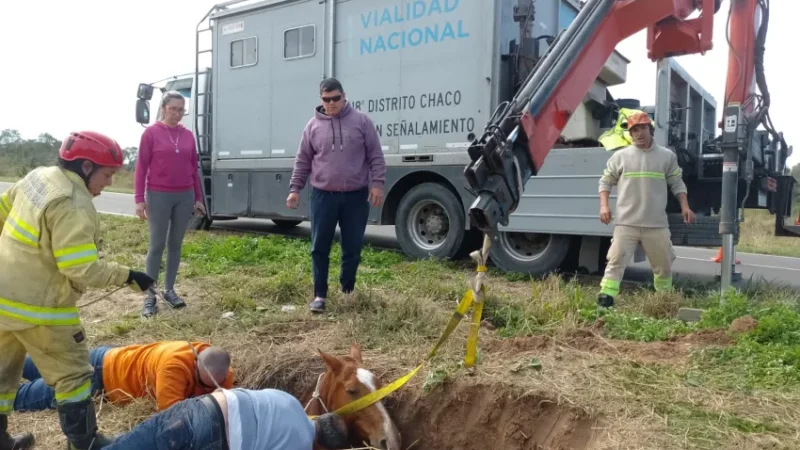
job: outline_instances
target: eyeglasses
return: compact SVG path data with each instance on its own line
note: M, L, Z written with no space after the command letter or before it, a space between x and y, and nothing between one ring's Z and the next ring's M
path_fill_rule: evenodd
M334 95L336 96L328 97L321 97L321 100L326 103L331 103L340 101L342 99L342 95Z

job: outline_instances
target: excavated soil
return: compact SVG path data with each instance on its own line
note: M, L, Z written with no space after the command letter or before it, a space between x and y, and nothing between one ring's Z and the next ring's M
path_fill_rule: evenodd
M440 387L428 394L416 393L399 402L387 400L387 407L393 415L403 437L403 447L419 450L451 450L462 449L489 450L493 449L514 450L580 450L592 448L593 430L598 422L579 410L557 405L553 400L535 395L521 395L514 393L512 388L495 385L481 385L454 384Z

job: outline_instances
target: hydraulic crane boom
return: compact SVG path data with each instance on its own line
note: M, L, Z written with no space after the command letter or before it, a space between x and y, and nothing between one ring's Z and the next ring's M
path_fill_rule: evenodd
M527 180L539 172L550 150L617 45L626 38L646 28L648 56L651 60L697 53L703 54L712 48L713 16L721 7L721 0L590 0L581 10L571 25L559 35L513 99L500 105L481 136L468 149L471 161L464 171L470 187L477 197L469 209L473 224L487 234L494 235L499 224L508 225L509 217L519 204ZM731 0L730 35L730 54L724 118L736 115L736 122L725 122L722 149L730 176L724 177L720 232L727 238L732 234L736 208L737 161L750 145L746 135L761 122L765 123L766 110L753 111L755 95L753 77L758 79L764 105L769 102L763 75L763 67L759 68L759 49L763 53L764 25L756 35L757 6L766 14L769 0ZM770 122L770 133L786 147L780 135L772 130ZM688 18L695 10L701 11L698 17Z

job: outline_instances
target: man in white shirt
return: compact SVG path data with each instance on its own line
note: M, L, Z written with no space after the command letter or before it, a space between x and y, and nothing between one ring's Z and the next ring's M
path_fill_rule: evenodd
M347 447L347 427L340 416L331 413L310 419L297 399L286 392L274 389L250 390L237 388L232 390L220 389L210 394L184 400L146 420L105 448L107 450L131 450L165 448L176 450L202 449L207 450L312 450L315 440L324 447L331 448Z

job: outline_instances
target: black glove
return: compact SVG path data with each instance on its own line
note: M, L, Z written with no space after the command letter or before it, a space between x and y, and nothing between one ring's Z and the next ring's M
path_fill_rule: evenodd
M146 273L132 270L130 270L128 278L126 284L130 284L135 283L136 287L138 287L140 291L144 291L150 288L156 281L148 275Z

